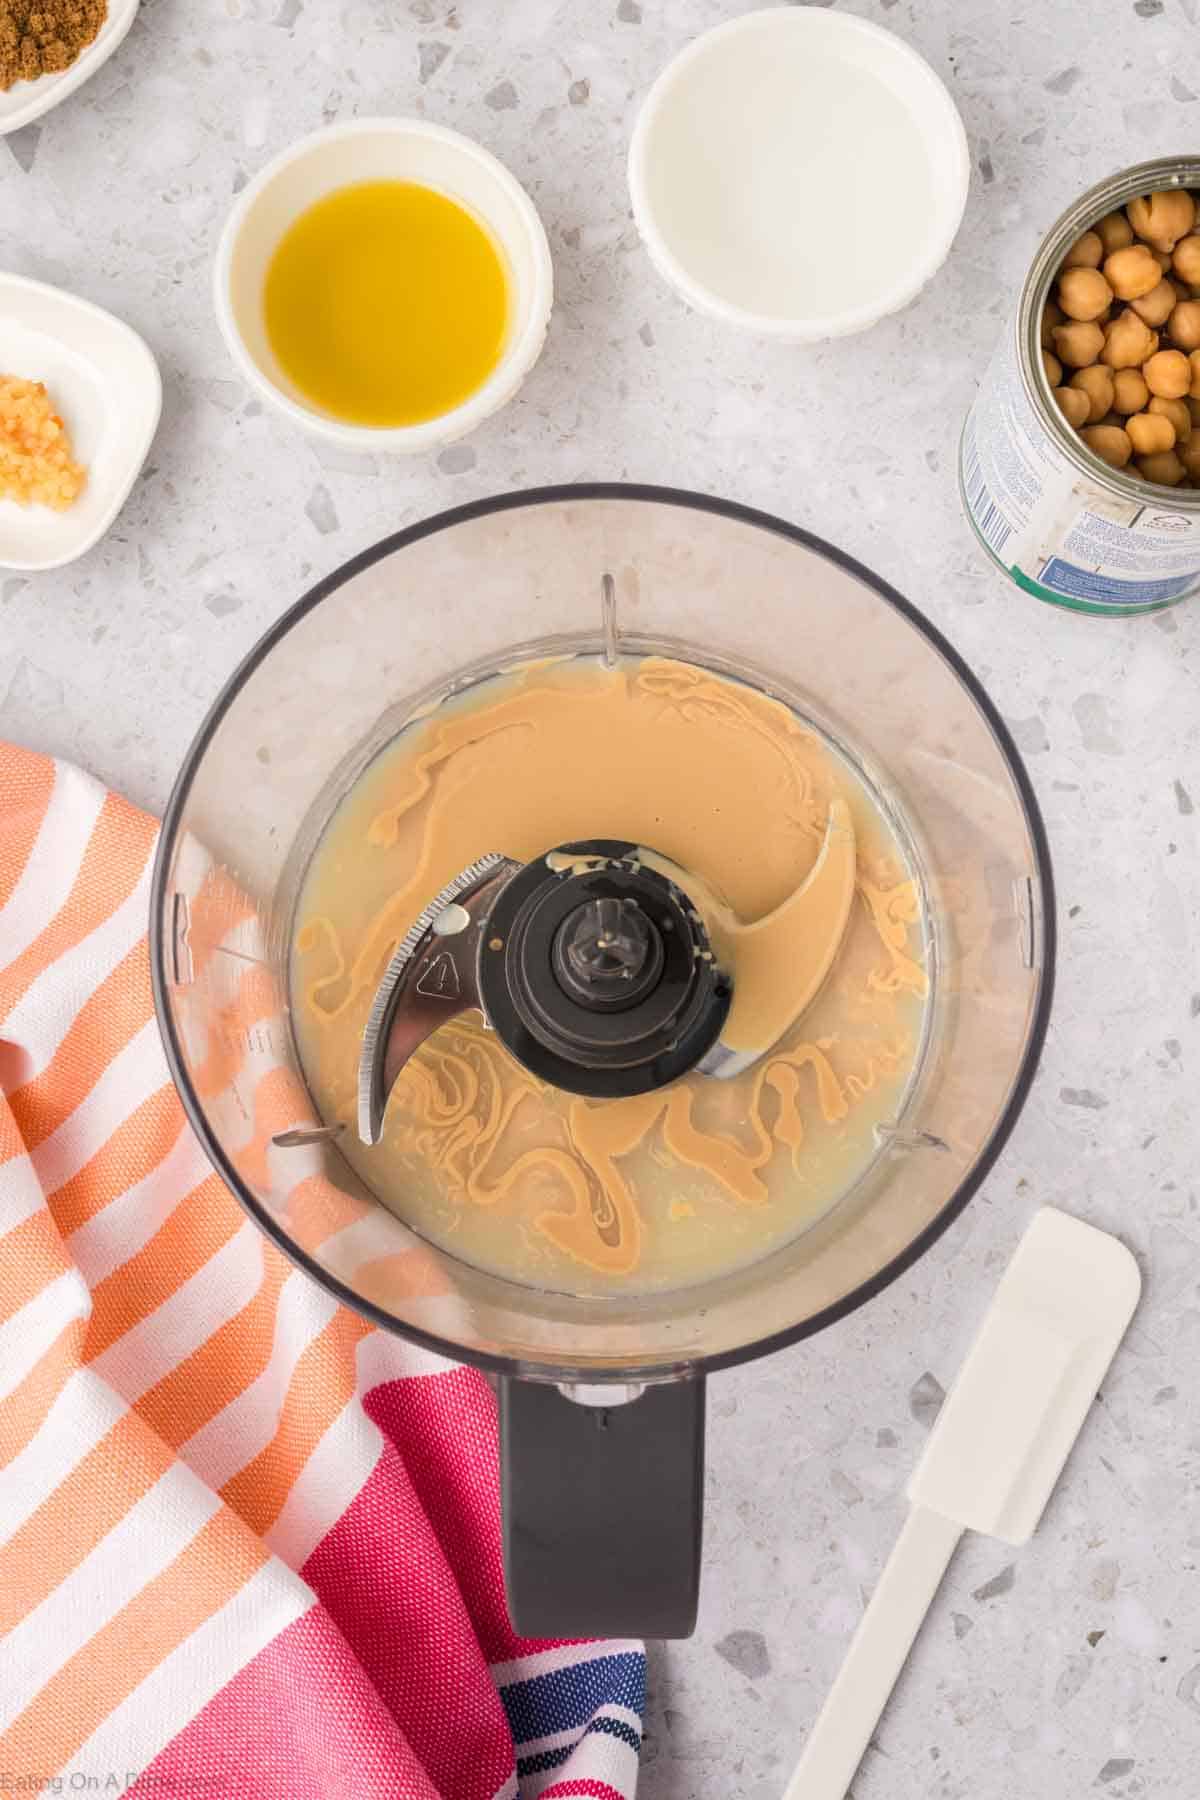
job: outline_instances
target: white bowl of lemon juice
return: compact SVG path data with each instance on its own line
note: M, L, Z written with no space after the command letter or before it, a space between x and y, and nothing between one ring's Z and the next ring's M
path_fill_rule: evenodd
M489 152L456 132L422 121L373 119L337 123L298 142L269 163L240 195L222 234L215 266L215 302L222 333L242 373L260 395L299 426L349 448L419 452L465 435L512 397L541 352L552 306L552 267L546 235L533 203L513 175Z

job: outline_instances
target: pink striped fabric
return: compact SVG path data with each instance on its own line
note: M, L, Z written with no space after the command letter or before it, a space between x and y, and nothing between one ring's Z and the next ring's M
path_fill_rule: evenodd
M500 1560L494 1403L484 1378L382 1333L337 1306L266 1243L207 1165L173 1094L154 1024L144 935L155 823L69 766L0 745L0 1794L85 1791L258 1800L460 1800L573 1795L633 1800L644 1697L644 1656L638 1643L541 1644L515 1638L507 1620Z

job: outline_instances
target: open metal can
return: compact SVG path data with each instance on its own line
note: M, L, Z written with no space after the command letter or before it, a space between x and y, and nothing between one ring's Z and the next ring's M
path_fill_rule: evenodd
M1200 591L1200 490L1178 490L1146 482L1107 465L1084 445L1055 402L1041 357L1041 320L1051 286L1068 249L1095 221L1139 195L1172 188L1200 189L1200 159L1175 157L1147 162L1113 176L1086 192L1047 233L1026 280L1015 312L985 374L965 424L960 447L960 489L965 510L986 553L1018 586L1046 601L1080 612L1120 616L1158 610Z

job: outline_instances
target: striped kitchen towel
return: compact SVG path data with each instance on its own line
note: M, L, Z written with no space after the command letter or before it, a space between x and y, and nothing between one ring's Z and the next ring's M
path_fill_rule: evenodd
M253 1227L203 1157L170 1084L153 1017L145 928L156 823L70 766L0 745L0 1794L120 1793L196 1800L482 1800L572 1796L631 1800L636 1784L646 1668L640 1644L614 1641L554 1647L515 1638L505 1608L498 1525L494 1404L484 1378L371 1328L291 1268Z

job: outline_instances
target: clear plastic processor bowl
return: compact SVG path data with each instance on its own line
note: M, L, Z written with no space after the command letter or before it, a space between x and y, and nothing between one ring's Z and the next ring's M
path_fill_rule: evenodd
M166 812L154 880L151 943L156 998L170 1065L189 1116L214 1164L263 1231L331 1294L383 1328L500 1373L510 1605L523 1630L574 1635L618 1628L665 1636L689 1629L696 1598L704 1374L817 1332L882 1290L938 1237L991 1169L1026 1096L1044 1034L1053 980L1053 902L1046 842L1034 795L1006 728L963 660L905 599L847 557L798 529L743 507L664 489L593 485L512 494L465 507L400 532L339 570L282 616L227 683L190 751ZM813 1226L751 1267L651 1297L584 1298L499 1279L423 1242L355 1176L308 1100L287 1017L287 957L297 888L317 837L356 776L409 719L447 693L528 656L600 652L613 622L622 652L662 651L736 675L785 700L834 740L908 829L932 925L932 1024L918 1080L868 1172Z

